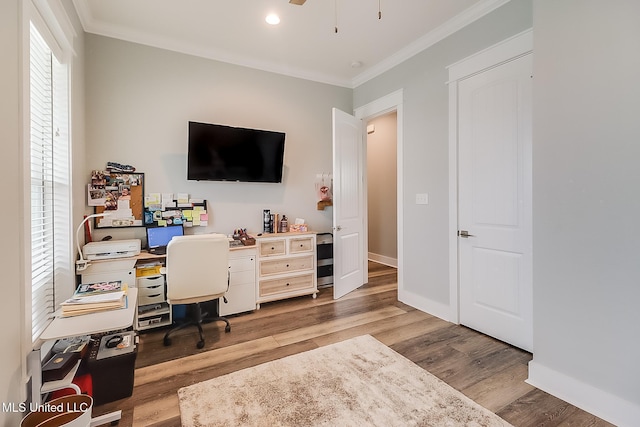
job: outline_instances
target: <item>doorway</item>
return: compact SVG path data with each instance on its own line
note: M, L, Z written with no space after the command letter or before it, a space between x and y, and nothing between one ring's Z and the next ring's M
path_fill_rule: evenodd
M403 291L403 219L401 197L403 191L402 164L403 131L402 127L403 119L403 91L400 89L354 110L355 117L361 119L364 125L375 124L377 119L390 115L395 117L395 127L388 130L395 133L395 196L394 200L388 200L388 204L395 208L395 214L396 220L394 225L387 225L387 227L395 228L395 261L392 255L386 255L388 258L378 258L378 262L385 260L397 268L398 298L401 302L405 295ZM369 215L374 214L367 209L367 217L363 219L367 225L366 244L367 253L373 252L377 249L369 250L369 234L374 232L369 231ZM363 138L365 145L363 152L366 161L367 151L366 142L370 138ZM367 177L365 186L368 194L370 184ZM366 168L368 176L370 168L367 164ZM367 208L369 203L367 199Z
M367 194L368 236L368 260L393 267L397 267L397 155L397 112L393 111L374 118L366 123L367 140L366 145Z

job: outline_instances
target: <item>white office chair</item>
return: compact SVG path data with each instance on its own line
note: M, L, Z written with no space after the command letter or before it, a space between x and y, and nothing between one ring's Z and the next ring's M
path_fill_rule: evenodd
M164 346L171 345L170 335L178 330L191 325L197 326L200 336L200 340L196 346L200 349L204 347L204 336L201 324L205 321L222 321L226 323L225 332L230 332L230 325L227 319L220 317L206 317L207 313L202 312L200 303L217 299L224 296L228 289L229 283L229 274L228 255L229 247L227 237L221 234L205 234L173 237L167 247L166 263L167 299L172 304L192 304L191 319L167 332L164 337Z

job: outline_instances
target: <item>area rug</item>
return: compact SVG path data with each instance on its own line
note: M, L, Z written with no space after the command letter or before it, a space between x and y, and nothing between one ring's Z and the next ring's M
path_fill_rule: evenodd
M378 426L511 426L506 421L479 405L423 369L369 335L358 337L242 370L180 389L178 392L182 426L192 426Z

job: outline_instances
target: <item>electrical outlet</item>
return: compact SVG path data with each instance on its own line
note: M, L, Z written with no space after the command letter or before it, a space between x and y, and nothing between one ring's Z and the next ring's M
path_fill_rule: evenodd
M422 204L427 205L428 203L428 194L426 193L417 193L416 196L416 204Z

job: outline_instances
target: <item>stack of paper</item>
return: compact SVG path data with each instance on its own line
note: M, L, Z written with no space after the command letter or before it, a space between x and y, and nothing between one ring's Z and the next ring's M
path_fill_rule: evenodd
M61 303L62 316L67 317L109 310L118 309L126 307L126 284L123 290L105 290L99 291L94 288L87 292L87 285L80 285L78 289L71 298Z

